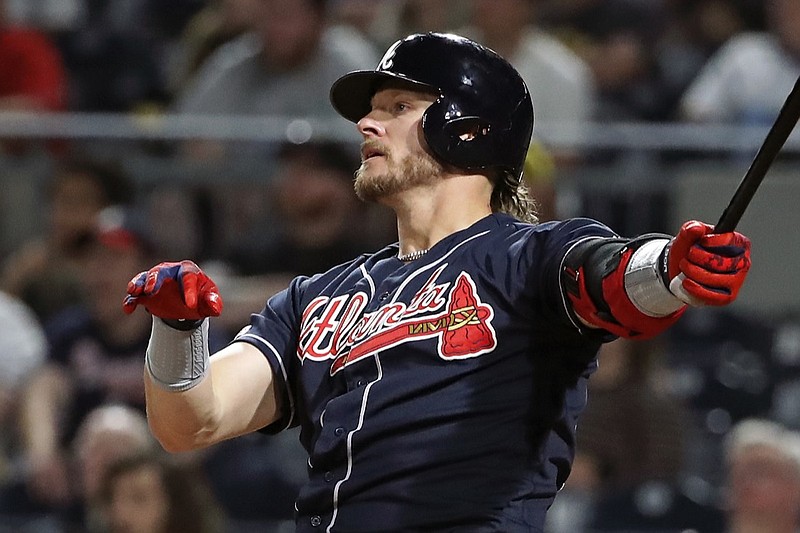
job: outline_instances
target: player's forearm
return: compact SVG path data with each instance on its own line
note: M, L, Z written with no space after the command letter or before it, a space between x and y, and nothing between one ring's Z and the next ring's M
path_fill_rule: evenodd
M210 367L207 336L208 326L207 320L201 321L199 325L186 322L188 327L177 329L181 325L175 322L171 325L157 317L153 317L153 324L145 362L144 376L148 418L153 433L168 451L180 451L197 448L213 443L221 420L219 402L214 393L214 389L207 375Z
M193 388L180 392L173 392L165 389L146 372L145 381L148 421L153 433L166 450L174 452L200 448L262 428L277 420L279 413L279 404L270 369L263 356L250 345L243 343L235 343L213 356L208 375Z
M153 380L149 372L145 370L145 387L148 422L153 434L165 450L175 452L201 448L223 439L219 437L220 407L214 396L212 386L208 378L188 391L176 392L167 390Z

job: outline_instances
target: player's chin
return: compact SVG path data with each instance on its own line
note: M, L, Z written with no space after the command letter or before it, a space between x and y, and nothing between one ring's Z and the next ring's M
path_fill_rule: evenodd
M378 201L385 196L387 192L383 174L358 171L355 176L354 189L357 197L363 201L370 202Z
M355 173L355 181L356 185L361 184L363 185L376 183L382 181L382 177L386 172L385 167L380 167L371 160L367 160L362 163Z
M364 176L357 176L354 185L354 189L357 197L361 200L367 202L376 201L380 196L380 191L369 182L362 177Z

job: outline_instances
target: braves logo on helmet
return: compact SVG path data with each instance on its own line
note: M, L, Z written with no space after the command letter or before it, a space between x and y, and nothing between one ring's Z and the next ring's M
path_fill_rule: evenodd
M474 282L468 273L462 272L454 283L436 284L437 279L447 265L442 265L427 281L407 306L404 302L390 303L371 313L362 313L369 300L365 294L359 293L348 298L335 298L319 297L310 304L304 314L298 351L299 359L323 360L333 359L330 370L332 376L346 366L380 351L406 343L431 338L438 338L438 356L444 360L462 359L480 356L493 350L497 344L496 334L491 323L494 315L492 307L482 302L478 296Z
M391 70L394 63L393 59L395 55L397 49L402 43L402 41L397 41L389 48L387 50L378 65L377 70Z

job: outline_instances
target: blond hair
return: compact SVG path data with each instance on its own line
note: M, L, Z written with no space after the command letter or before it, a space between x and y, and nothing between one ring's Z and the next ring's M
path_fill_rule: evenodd
M531 195L527 185L508 174L505 173L493 180L494 186L491 197L490 205L493 212L506 213L524 222L535 223L539 222L537 211L538 206L535 200Z

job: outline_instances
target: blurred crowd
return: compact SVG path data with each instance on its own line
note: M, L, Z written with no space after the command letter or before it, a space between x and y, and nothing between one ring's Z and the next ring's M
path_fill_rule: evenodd
M99 532L126 533L292 531L293 500L305 476L306 460L294 430L278 436L248 435L199 452L166 456L151 438L144 415L142 365L151 325L146 314L123 315L120 304L129 278L158 261L194 258L219 283L226 306L222 317L212 321L211 348L223 346L294 275L310 275L396 239L392 216L379 208L358 203L352 191L352 175L360 160L356 129L333 112L327 97L330 84L345 71L373 68L393 41L415 31L450 31L476 39L507 57L521 73L532 93L537 122L523 177L538 201L542 221L578 214L559 195L558 174L599 156L580 145L586 123L607 121L699 123L765 126L771 123L800 73L800 0L35 0L0 0L0 122L24 113L125 113L141 120L160 116L222 118L220 136L203 132L177 140L0 137L0 532ZM581 426L575 467L550 516L550 533L615 531L793 533L800 530L800 321L792 313L767 319L702 309L689 311L676 329L651 342L616 341L604 347ZM279 116L290 123L280 141L227 138L245 118ZM666 230L657 205L637 222L603 219L621 231Z

